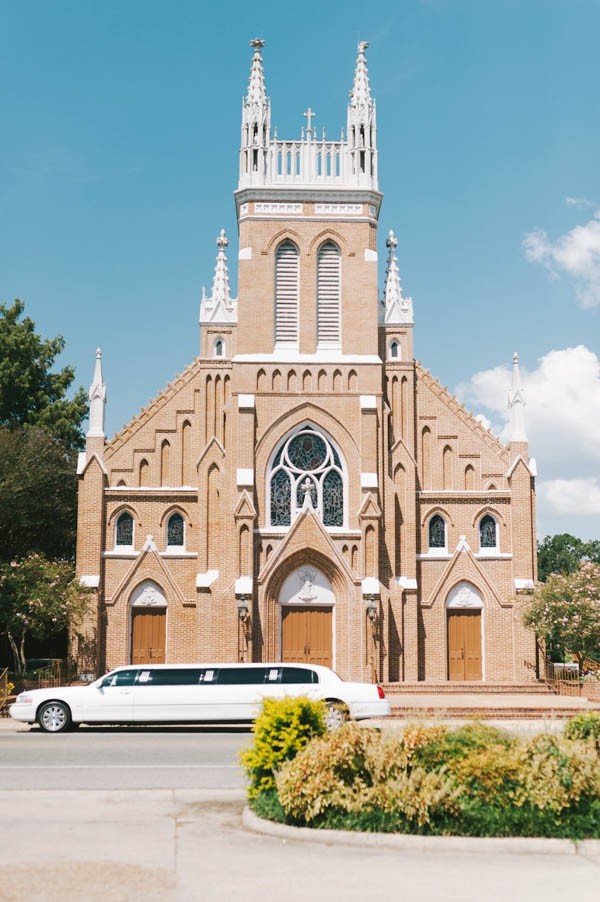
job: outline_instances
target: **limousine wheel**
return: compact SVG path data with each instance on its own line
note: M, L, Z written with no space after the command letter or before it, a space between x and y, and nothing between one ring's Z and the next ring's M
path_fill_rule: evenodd
M339 728L344 724L348 717L348 712L346 706L339 702L332 702L328 701L326 704L325 723L326 729L329 731L333 731Z
M41 707L37 717L39 725L43 731L53 733L64 731L70 728L71 724L71 714L68 706L61 702L57 701L52 701L45 704Z

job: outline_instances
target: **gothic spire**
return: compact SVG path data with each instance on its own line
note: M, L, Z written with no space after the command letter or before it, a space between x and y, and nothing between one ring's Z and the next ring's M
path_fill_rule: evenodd
M414 322L412 299L403 297L402 292L396 250L398 242L391 229L385 242L388 249L388 255L384 295L385 309L385 324L410 323Z
M88 437L105 437L104 426L104 417L106 398L106 387L103 382L102 365L102 353L100 348L97 348L95 365L93 379L90 387L89 394L90 409L89 410L89 426L87 434Z
M211 300L214 305L221 303L226 309L230 309L231 305L229 279L226 252L229 242L224 229L222 229L216 241L218 249L212 288Z
M249 42L254 51L251 67L248 89L246 100L246 104L266 105L267 102L263 64L261 50L266 41L256 38Z
M508 395L508 405L510 416L510 423L511 429L510 442L511 444L524 442L528 441L525 430L524 419L524 411L525 401L520 379L519 358L516 351L513 356L512 385Z
M365 52L369 45L368 42L362 41L358 43L358 54L355 67L354 80L352 91L350 93L350 105L355 108L360 107L369 107L372 103L370 91L367 63Z

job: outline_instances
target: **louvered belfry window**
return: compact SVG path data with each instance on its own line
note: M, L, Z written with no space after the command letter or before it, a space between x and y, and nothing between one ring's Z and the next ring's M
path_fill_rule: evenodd
M276 345L294 346L298 344L299 271L298 251L295 245L287 239L277 248L275 267L275 337Z
M328 241L319 248L317 262L317 342L322 347L339 347L341 330L340 323L341 293L341 265L339 248L332 242Z

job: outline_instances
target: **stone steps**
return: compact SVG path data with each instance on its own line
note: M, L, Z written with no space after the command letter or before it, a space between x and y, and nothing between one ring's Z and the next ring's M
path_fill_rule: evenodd
M480 695L492 694L529 695L541 695L546 696L554 694L551 689L545 682L539 681L528 683L505 683L497 682L493 683L453 682L407 682L381 683L386 695L420 694L427 695L455 695L459 694Z
M405 706L392 703L391 716L403 719L427 719L494 720L548 720L569 718L585 709L559 706L553 707L509 706L504 707L460 706L444 707L442 703L438 706Z

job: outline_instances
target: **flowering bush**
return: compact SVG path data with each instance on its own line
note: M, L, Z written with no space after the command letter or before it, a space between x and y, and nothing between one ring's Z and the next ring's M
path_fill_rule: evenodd
M25 647L28 636L43 638L57 633L78 621L83 615L87 607L90 590L82 587L75 577L74 568L70 562L49 560L40 554L33 553L24 558L0 563L0 632L6 635L14 658L15 672L20 675L25 671L26 651Z
M586 658L600 659L600 564L585 561L575 572L567 574L551 574L545 583L540 584L523 602L523 617L525 625L532 628L554 646L558 646L564 653L576 655L581 672Z

